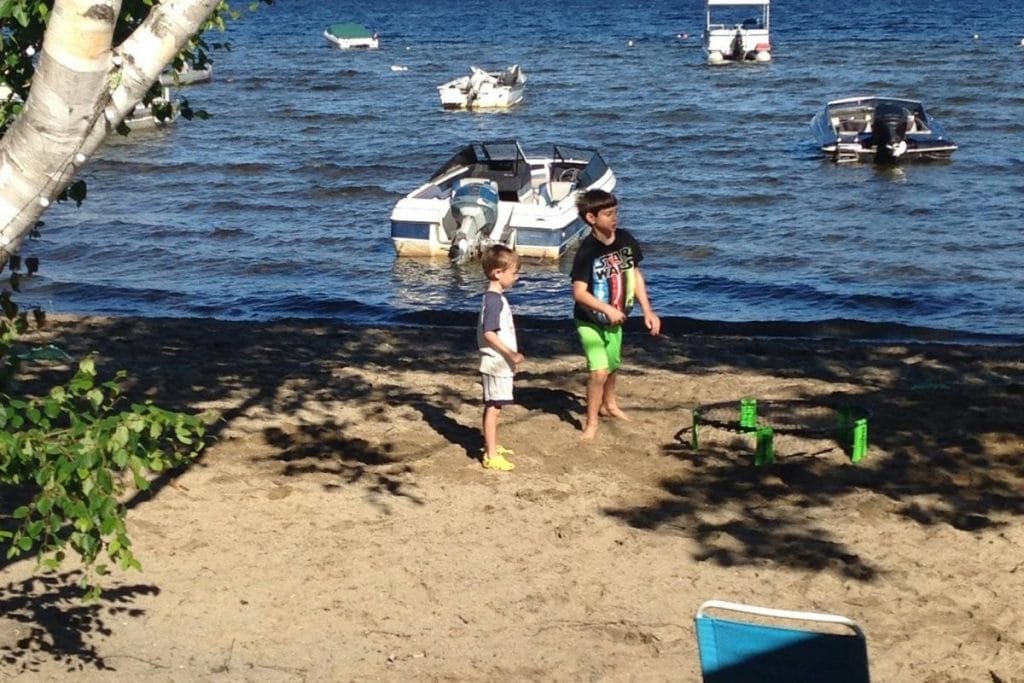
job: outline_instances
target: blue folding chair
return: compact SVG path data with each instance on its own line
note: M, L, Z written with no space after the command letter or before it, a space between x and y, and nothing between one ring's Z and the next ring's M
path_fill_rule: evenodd
M700 605L695 619L702 674L704 683L870 683L866 641L863 631L852 620L836 615L775 609L715 600L710 600ZM793 628L774 625L784 621L801 622L810 628ZM729 617L708 615L709 610L714 613L729 612Z

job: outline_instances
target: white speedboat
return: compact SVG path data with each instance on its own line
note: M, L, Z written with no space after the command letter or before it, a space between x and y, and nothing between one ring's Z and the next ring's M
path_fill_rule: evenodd
M920 101L891 97L864 96L841 99L829 102L813 117L810 127L822 151L838 162L870 160L886 163L915 158L948 158L958 147L936 120L927 115Z
M708 64L719 64L745 62L765 63L771 61L770 24L770 0L707 0L705 28L703 35L703 47Z
M391 237L398 256L445 256L459 262L478 257L484 247L496 243L505 244L524 256L557 259L586 234L590 229L578 216L575 200L579 191L596 188L613 191L616 181L614 174L597 151L554 145L547 154L526 156L517 140L472 143L459 150L422 185L398 201L391 214Z
M512 65L503 71L489 72L472 65L470 75L454 79L437 87L444 109L488 109L507 108L522 101L526 78L519 65Z
M331 23L324 32L324 36L327 41L341 49L379 49L379 40L377 32L371 33L364 25L348 22L350 23Z

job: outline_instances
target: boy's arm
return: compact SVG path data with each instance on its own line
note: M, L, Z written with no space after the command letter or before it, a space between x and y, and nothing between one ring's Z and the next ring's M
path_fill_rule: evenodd
M649 329L651 336L657 336L660 332L660 319L651 307L646 287L646 283L640 268L636 266L635 271L635 296L643 311L645 326Z
M505 344L501 340L496 330L488 330L483 333L484 341L492 348L504 357L515 370L524 360L524 356L518 352L511 349Z
M578 280L573 280L573 295L574 301L582 306L604 313L608 317L609 321L612 325L622 324L626 317L624 313L613 306L601 301L588 291L588 286L587 282Z

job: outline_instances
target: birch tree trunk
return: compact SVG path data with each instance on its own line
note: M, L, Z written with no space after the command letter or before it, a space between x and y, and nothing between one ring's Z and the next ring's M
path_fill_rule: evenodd
M140 100L162 72L223 0L167 0L155 5L141 25L119 45L113 45L114 31L123 0L55 0L43 40L42 51L24 108L0 142L0 267L17 251L51 201L68 187L81 167Z

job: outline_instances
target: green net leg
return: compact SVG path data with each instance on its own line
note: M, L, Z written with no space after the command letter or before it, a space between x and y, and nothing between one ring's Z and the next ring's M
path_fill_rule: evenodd
M773 463L774 459L773 429L769 427L757 428L756 435L756 447L754 464L757 466Z
M851 452L851 461L858 464L866 455L868 444L868 426L866 417L855 421L853 425Z

